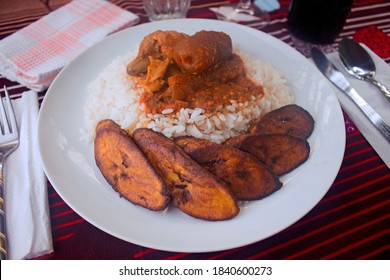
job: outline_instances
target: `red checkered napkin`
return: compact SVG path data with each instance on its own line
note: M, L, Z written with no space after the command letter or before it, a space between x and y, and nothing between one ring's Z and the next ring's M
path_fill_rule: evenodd
M110 34L114 32L138 23L140 17L108 2L99 0L74 0L68 4L45 16L36 22L7 37L0 41L0 73L10 80L18 82L27 87L36 91L41 91L47 88L55 77L63 67L81 52Z

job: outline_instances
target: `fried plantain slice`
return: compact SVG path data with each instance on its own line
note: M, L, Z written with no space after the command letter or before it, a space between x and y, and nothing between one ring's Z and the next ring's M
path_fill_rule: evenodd
M225 144L239 149L249 153L255 157L255 158L269 167L279 176L290 172L303 163L308 159L310 152L310 148L309 144L306 140L286 134L246 134L228 139Z
M299 106L295 104L290 104L269 112L259 119L252 125L250 129L250 133L271 134L286 134L301 138L306 139L312 134L314 127L315 122L313 118L308 111Z
M155 172L146 158L141 151L132 140L130 136L115 123L111 120L101 120L96 127L96 136L94 142L94 154L96 163L102 174L107 181L112 187L116 191L122 196L134 204L142 206L148 209L156 211L165 209L169 201L169 193L161 178Z
M239 200L255 200L263 198L271 194L282 187L282 184L277 177L269 168L262 164L249 154L238 149L225 145L217 144L206 140L189 137L181 137L173 140L178 145L197 162L203 167L222 180L229 186L235 197Z
M214 221L231 219L239 213L239 208L236 200L224 182L223 182L203 168L192 159L178 146L170 139L161 134L145 128L139 128L134 131L133 138L147 157L156 171L163 179L171 194L173 205L185 213L193 217L206 220Z
M196 138L191 136L181 136L173 139L175 143L181 147L187 154L190 154L194 152L198 149L202 149L209 146L213 146L217 144L210 141L203 139Z

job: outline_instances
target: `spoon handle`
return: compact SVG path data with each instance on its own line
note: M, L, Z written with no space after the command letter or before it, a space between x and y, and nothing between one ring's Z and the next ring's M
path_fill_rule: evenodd
M366 80L368 81L377 87L381 92L387 99L390 103L390 93L389 89L388 89L382 84L376 80L371 76L366 76Z

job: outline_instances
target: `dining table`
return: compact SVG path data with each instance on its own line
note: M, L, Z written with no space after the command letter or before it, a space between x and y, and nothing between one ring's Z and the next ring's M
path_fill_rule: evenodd
M344 153L340 168L332 184L326 194L307 214L291 225L269 237L250 244L221 251L201 252L174 252L145 247L117 238L98 228L83 218L64 201L49 180L47 183L52 237L54 249L52 253L35 258L37 260L267 260L385 260L390 258L390 169L366 139L346 112L342 110L344 120L346 140ZM327 53L336 52L341 38L352 38L368 47L388 64L390 64L390 2L386 0L355 0L342 30L333 43L319 46ZM69 0L49 0L9 1L0 1L0 39L5 38L53 11L70 2ZM238 23L268 34L289 45L310 59L310 49L313 45L295 38L288 29L287 22L290 0L280 0L278 9L269 12L270 19L266 27L255 21ZM202 0L192 0L186 17L190 19L196 18L217 20L216 14L210 9L238 1ZM149 20L141 0L109 0L114 4L137 15L140 19L137 25L147 24ZM6 86L13 99L20 97L29 89L0 75L0 87ZM38 93L40 105L45 98L46 89Z

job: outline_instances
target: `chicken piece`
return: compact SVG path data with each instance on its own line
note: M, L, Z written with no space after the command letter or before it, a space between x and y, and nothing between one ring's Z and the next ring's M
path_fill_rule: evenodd
M127 73L131 76L142 76L146 74L149 63L149 58L151 57L155 59L162 60L168 59L169 61L173 61L174 48L178 41L190 37L186 34L175 31L164 31L158 30L144 37L139 47L138 53L136 59L131 62L127 65Z
M242 150L254 156L258 160L269 167L275 174L279 176L290 172L302 164L308 159L310 152L310 148L309 144L306 140L286 134L246 134L234 137L227 140L225 144Z
M156 211L165 209L170 199L168 190L161 179L155 172L146 158L132 140L131 137L114 122L110 120L104 120L99 122L96 128L96 136L94 142L94 154L96 163L103 176L112 187L117 192L126 199L135 204Z
M149 92L158 91L166 85L166 78L167 74L171 75L179 71L173 59L174 49L177 42L188 37L189 35L175 31L163 31L159 30L148 35L143 39L140 45L137 57L127 65L127 74L131 76L137 77L138 82Z
M192 159L178 146L170 139L161 134L145 128L135 129L133 134L133 138L147 157L156 171L163 179L171 194L173 205L185 213L193 217L206 220L214 221L231 219L239 213L239 208L236 200L226 185L213 175L200 166Z
M306 139L312 134L314 127L314 120L310 113L298 105L292 104L287 105L272 111L266 114L258 120L251 126L250 131L251 133L268 134L288 134L297 137L301 138Z
M138 79L138 81L144 88L147 92L152 93L160 91L162 89L166 88L167 85L167 81L161 77L164 77L170 63L168 59L162 60L156 59L152 57L149 57L149 59L148 74L144 77Z
M277 177L269 168L262 164L249 154L230 146L217 144L203 139L198 139L191 137L180 137L175 139L175 143L178 145L197 162L203 167L222 180L229 186L235 197L239 200L255 200L263 198L271 194L281 188L282 184Z
M174 49L174 59L180 68L192 74L198 74L208 70L223 60L230 59L232 55L232 50L233 50L231 38L226 34L222 32L210 31L206 31L202 30L187 38L178 42Z

